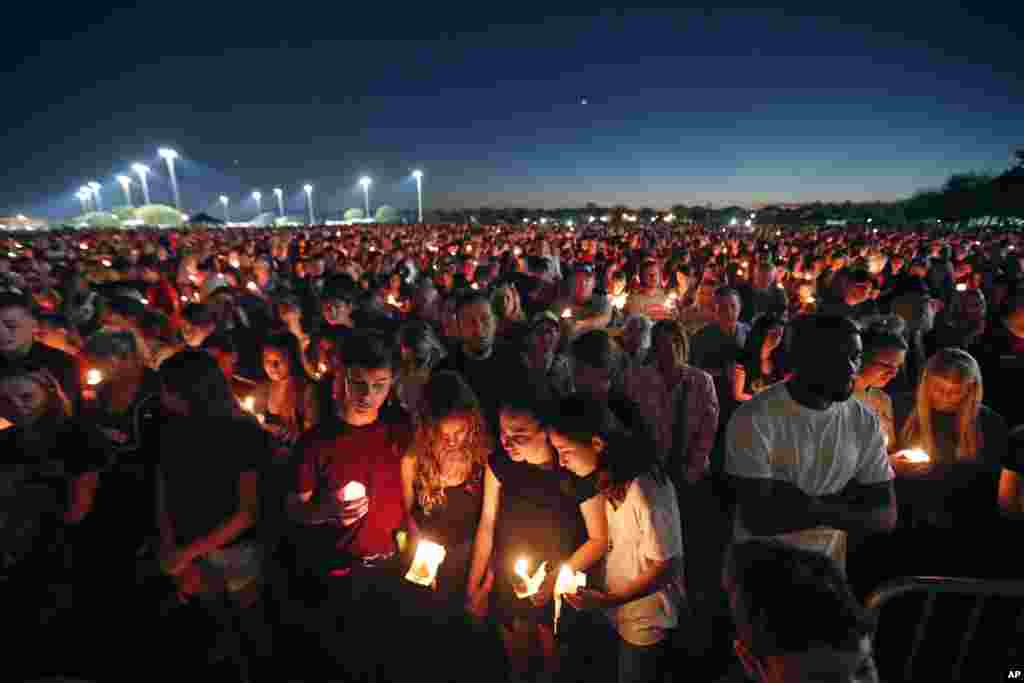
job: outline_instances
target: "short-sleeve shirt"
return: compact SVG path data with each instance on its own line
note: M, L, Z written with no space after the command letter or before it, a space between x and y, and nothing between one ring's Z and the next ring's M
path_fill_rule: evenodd
M646 473L633 481L627 489L624 501L615 508L610 501L606 502L609 530L610 548L605 560L607 589L613 593L623 590L655 562L671 562L674 570L672 581L665 587L647 596L608 610L608 615L622 638L633 645L648 646L664 639L665 630L677 626L679 611L684 599L683 544L678 503L674 486L669 481L659 482Z
M402 527L405 517L401 479L401 458L411 439L411 426L405 421L378 421L370 425L359 426L337 423L311 433L298 446L300 460L296 493L313 493L313 502L318 503L353 481L362 483L366 489L370 507L353 537L339 527L337 548L340 554L362 559L394 552L394 532Z
M801 405L791 397L787 383L780 383L767 389L739 407L727 426L725 472L737 477L783 481L814 497L838 494L851 482L870 485L892 481L895 476L887 455L879 419L872 410L856 399L832 404L827 410L814 410ZM779 535L781 540L813 549L845 547L844 533L838 530L822 528ZM741 513L735 521L735 538L742 542L752 536L744 524Z
M165 486L167 510L172 521L178 545L186 545L208 534L237 513L239 506L239 480L242 473L259 471L270 459L263 430L249 420L226 417L173 417L165 420L161 427L159 454L161 473Z

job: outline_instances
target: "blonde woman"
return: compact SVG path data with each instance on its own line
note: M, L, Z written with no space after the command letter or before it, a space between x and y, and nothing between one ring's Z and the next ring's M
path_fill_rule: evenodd
M978 542L998 521L998 484L1006 458L1008 438L1006 423L1002 417L982 404L983 384L978 362L962 349L951 348L939 351L929 359L899 435L899 450L891 457L897 476L897 497L905 508L900 517L914 526L914 534L922 547L915 549L916 557L928 557L941 547L939 567L920 568L927 572L965 571L967 576L978 576L985 570L983 556L992 546Z
M445 597L452 614L460 614L464 602L472 547L480 516L483 492L483 478L487 461L494 449L494 440L482 415L477 398L462 378L454 372L440 372L433 375L423 389L420 420L412 444L403 458L401 467L403 499L413 541L421 537L443 545L447 552L438 581L438 592Z
M492 295L492 305L498 324L497 336L504 336L510 329L518 324L525 322L525 315L522 308L521 299L517 289L512 284L506 284L497 288Z

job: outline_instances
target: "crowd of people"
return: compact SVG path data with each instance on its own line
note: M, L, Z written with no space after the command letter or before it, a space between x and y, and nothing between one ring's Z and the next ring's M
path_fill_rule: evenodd
M273 681L467 680L556 681L754 680L766 682L879 680L872 652L876 625L862 600L887 578L917 575L1023 579L1011 549L1024 528L1024 411L1013 408L1024 372L1024 235L990 230L935 233L916 228L762 229L746 236L699 226L671 229L632 224L618 227L407 225L313 226L298 230L216 229L60 232L0 235L0 581L13 632L7 669L16 680L57 673L120 681L128 668ZM428 541L445 549L434 577L416 557Z

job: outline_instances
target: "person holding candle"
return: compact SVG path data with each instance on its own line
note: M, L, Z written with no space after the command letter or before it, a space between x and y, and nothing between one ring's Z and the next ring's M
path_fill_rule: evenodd
M393 679L397 672L385 667L401 663L384 660L381 644L400 639L401 579L393 565L396 552L393 534L408 524L403 495L401 459L411 440L411 425L407 419L384 420L381 411L392 390L400 361L394 344L382 334L358 329L343 345L344 371L335 375L335 394L339 413L303 437L297 446L299 466L294 487L288 497L288 514L301 528L320 528L316 539L306 535L296 537L299 568L306 576L306 597L320 607L319 623L325 651L351 678L360 680ZM353 500L344 496L345 487L355 482L363 486L366 494ZM345 615L341 633L336 633L338 616Z
M268 381L258 385L254 392L256 412L265 414L264 427L277 441L276 452L283 458L303 432L313 428L320 420L320 407L317 401L316 385L307 373L301 359L298 340L289 332L280 332L267 335L262 344L263 365Z
M679 624L679 613L685 609L682 533L676 491L666 473L651 453L634 449L627 438L612 431L610 415L601 403L579 396L572 396L561 401L546 423L549 440L557 452L561 466L580 478L596 477L597 489L603 494L610 549L605 558L605 590L585 589L563 596L568 603L581 610L604 609L619 637L618 682L658 680L671 631Z
M898 494L905 509L908 545L907 561L921 564L913 573L925 572L971 576L982 576L998 569L998 546L978 534L979 530L996 528L998 524L998 484L1007 455L1008 433L1005 420L982 403L983 382L978 362L962 349L942 349L928 360L916 393L896 401L896 420L901 425L897 452L891 457L897 473ZM924 462L909 462L908 449L921 449L929 459Z
M529 386L520 386L504 397L500 412L501 449L492 454L485 473L483 508L475 539L467 593L469 613L484 618L492 606L513 676L527 676L532 658L540 658L544 674L553 675L559 667L553 629L553 592L560 565L567 564L571 570L585 572L607 553L607 524L603 498L597 494L594 478L578 479L559 467L557 455L548 440L543 424L545 411L539 404ZM515 572L517 562L523 562L532 577L543 563L550 569L535 594L519 599L524 580Z
M403 500L409 521L410 541L414 549L421 540L428 540L445 548L445 558L437 574L427 616L436 630L433 640L466 637L458 632L456 617L462 614L473 546L482 506L485 468L494 448L494 442L475 396L465 382L455 373L441 372L433 375L424 387L419 421L412 443L402 459Z
M640 271L641 285L637 290L629 294L625 305L624 314L628 317L635 315L642 315L655 321L672 317L675 312L675 296L669 301L669 294L661 288L661 269L656 259L647 259L642 265Z

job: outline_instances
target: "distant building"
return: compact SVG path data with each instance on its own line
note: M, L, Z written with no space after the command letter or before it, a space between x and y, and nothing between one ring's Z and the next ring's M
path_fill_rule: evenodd
M49 228L49 224L48 220L29 217L21 214L14 216L6 216L0 217L0 230L45 230Z

